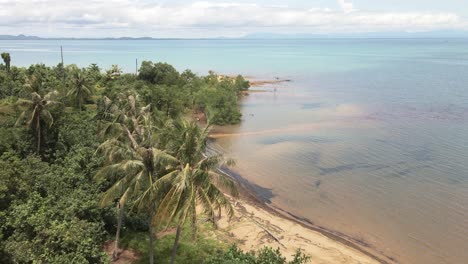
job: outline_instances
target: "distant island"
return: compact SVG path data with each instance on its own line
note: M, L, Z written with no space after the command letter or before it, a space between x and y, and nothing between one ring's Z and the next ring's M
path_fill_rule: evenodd
M225 37L195 38L198 39L316 39L339 38L343 38L347 39L352 38L360 39L379 38L468 38L468 30L439 30L437 31L415 32L401 32L397 31L393 32L373 32L351 33L282 33L260 32L253 33L238 37ZM0 35L0 40L169 40L186 39L184 38L144 37L103 37L99 38L85 37L48 37L30 36L22 34L18 35Z
M70 38L62 37L58 37L46 38L35 36L30 36L21 34L19 35L0 35L0 40L153 40L158 38L146 37L139 37L135 38L131 37L123 37L113 38L109 37L103 38L76 38L72 37Z

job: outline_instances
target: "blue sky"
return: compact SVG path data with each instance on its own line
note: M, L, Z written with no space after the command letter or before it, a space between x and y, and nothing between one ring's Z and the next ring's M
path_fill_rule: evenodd
M0 0L0 34L23 34L50 37L117 37L121 36L184 37L190 38L207 37L237 37L259 32L291 34L322 34L384 32L420 32L446 30L468 30L468 0L307 0L282 1L278 0L239 0L217 1L161 0L157 1L143 0L116 0L110 1L96 0Z

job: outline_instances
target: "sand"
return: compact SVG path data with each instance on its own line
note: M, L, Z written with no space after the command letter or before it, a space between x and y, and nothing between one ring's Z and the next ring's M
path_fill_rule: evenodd
M252 87L261 87L266 85L277 84L283 83L285 82L289 82L292 80L286 79L282 79L266 80L248 79L251 86Z
M275 249L279 248L283 255L290 259L297 249L302 249L304 253L311 256L311 263L359 263L363 264L378 263L382 262L357 249L330 238L320 232L312 230L292 220L277 214L255 202L248 199L240 199L235 202L235 216L230 220L224 215L218 222L219 229L216 233L218 239L228 243L236 243L240 249L248 251L252 250L256 250L264 246L268 246Z
M387 263L394 263L382 259L386 257L375 255L351 239L344 238L326 230L308 225L274 209L256 198L252 191L237 177L231 175L239 184L241 195L239 199L233 200L235 215L232 219L222 216L218 223L219 228L215 233L216 239L229 243L235 243L241 249L245 251L256 250L266 246L277 248L290 260L298 248L305 253L311 257L310 263L356 264ZM291 81L278 79L270 80L256 80L251 77L247 77L252 87L257 87ZM226 135L212 131L210 138L218 138Z

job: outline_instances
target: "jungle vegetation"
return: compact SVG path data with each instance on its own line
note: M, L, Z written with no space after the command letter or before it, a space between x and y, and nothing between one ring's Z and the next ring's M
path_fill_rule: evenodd
M141 263L305 263L308 258L298 251L293 262L289 262L276 250L265 248L258 252L244 252L204 237L200 229L214 228L221 212L232 215L233 211L229 197L237 197L236 183L226 176L219 173L218 168L233 163L221 155L206 155L208 128L212 125L236 124L242 119L237 103L250 84L242 76L224 77L211 72L206 76L199 76L188 69L180 73L168 63L142 62L138 75L125 73L116 65L105 71L93 64L85 68L61 64L51 67L37 63L26 68L14 66L14 59L7 53L2 53L3 62L0 67L0 224L0 263L108 263L112 258L117 259L122 248L132 248L139 252ZM109 258L103 250L104 242L113 240L115 250ZM206 127L194 121L194 114L206 117ZM176 233L157 239L156 233L171 229Z

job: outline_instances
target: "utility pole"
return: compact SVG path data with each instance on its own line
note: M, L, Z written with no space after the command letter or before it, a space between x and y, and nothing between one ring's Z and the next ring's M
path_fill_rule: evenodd
M65 83L65 70L63 56L63 50L62 46L60 46L61 56L62 71L63 83Z
M136 61L135 66L135 74L138 75L138 60L136 57L135 63Z
M62 67L64 62L63 59L63 50L62 46L60 46L61 54L61 59Z

